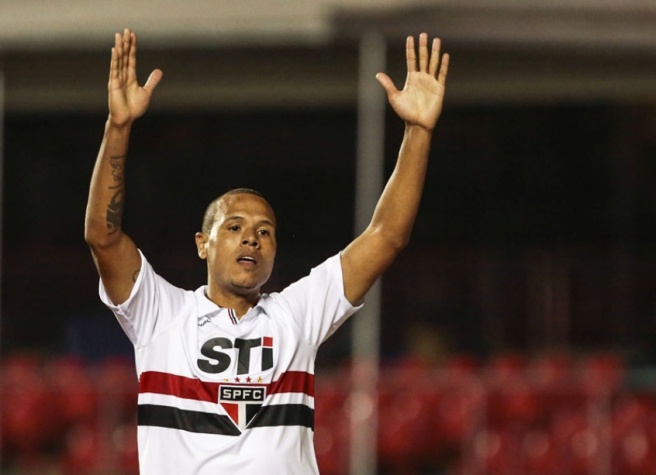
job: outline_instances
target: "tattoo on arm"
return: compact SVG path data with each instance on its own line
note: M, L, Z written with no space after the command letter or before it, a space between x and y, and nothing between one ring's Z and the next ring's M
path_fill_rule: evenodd
M115 184L108 188L114 192L107 207L106 223L109 234L113 234L120 230L121 226L124 206L124 167L126 155L120 156L110 156L110 165L112 169L112 177Z
M121 224L122 218L124 201L123 200L123 194L122 190L118 190L112 197L108 205L107 210L107 215L106 220L109 234L113 234L121 228Z

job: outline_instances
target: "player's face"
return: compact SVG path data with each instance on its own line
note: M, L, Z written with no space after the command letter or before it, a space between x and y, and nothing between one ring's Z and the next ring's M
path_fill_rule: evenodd
M263 198L252 194L244 193L229 195L223 198L209 236L202 233L197 234L197 243L200 257L208 259L208 285L220 291L244 296L258 295L261 287L270 278L276 254L275 216L271 207Z

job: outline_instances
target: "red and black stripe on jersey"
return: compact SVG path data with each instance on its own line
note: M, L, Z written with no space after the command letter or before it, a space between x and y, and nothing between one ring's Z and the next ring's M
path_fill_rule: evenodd
M143 426L155 426L176 429L191 432L238 436L241 432L229 415L182 409L170 406L140 403L138 409L138 425ZM161 372L149 371L141 374L139 392L159 394L185 399L219 404L219 395L220 387L230 383L209 382L187 377ZM270 404L246 406L248 424L247 429L276 426L303 426L314 430L314 409L305 404ZM256 384L255 387L265 387L269 397L275 394L288 393L300 393L314 398L314 374L298 371L290 371L282 374L277 381L267 384Z

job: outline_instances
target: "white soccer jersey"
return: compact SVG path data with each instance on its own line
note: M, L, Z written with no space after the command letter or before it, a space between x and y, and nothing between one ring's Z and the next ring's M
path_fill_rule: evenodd
M101 299L113 312L134 346L139 385L138 412L138 433L140 474L145 475L230 474L318 474L313 444L314 406L314 360L319 345L351 315L357 311L344 296L340 258L337 254L312 270L310 274L278 293L264 294L256 306L238 321L232 309L220 308L205 296L205 285L194 292L175 287L158 275L142 254L142 268L129 299L118 307L111 303L101 283L100 290Z

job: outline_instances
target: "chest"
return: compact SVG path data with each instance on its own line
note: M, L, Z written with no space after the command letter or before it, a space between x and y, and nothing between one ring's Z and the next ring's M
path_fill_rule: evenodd
M260 312L245 317L240 320L234 319L226 309L209 311L201 309L182 319L154 341L142 356L141 370L172 373L209 382L246 384L265 384L274 382L286 371L312 371L314 362L314 352L305 342L298 331L284 315L270 315Z

